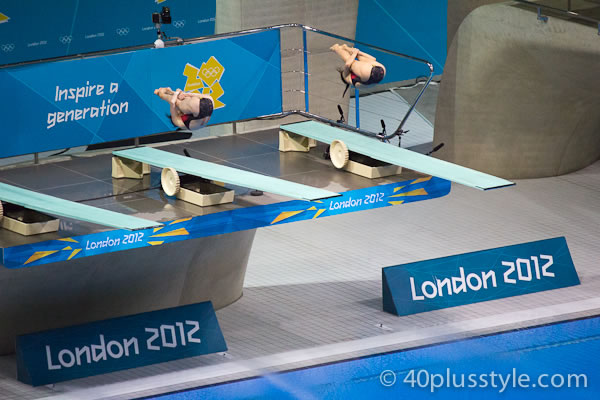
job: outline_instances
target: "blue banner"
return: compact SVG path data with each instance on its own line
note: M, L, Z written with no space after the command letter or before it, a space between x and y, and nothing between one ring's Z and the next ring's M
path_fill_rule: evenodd
M436 75L442 74L445 63L447 50L447 0L400 1L396 0L360 0L356 31L356 40L426 60L433 64ZM427 76L430 72L426 65L364 48L364 52L371 53L380 62L386 66L386 76L382 82L394 82L414 79L420 76Z
M226 351L227 347L219 325L211 301L196 304L161 310L43 332L18 336L16 341L17 377L22 382L36 386L127 369L184 358L218 352Z
M296 200L273 204L243 208L200 216L185 218L165 223L164 227L137 231L117 230L17 246L3 249L3 265L8 268L18 268L27 267L149 246L157 246L178 241L223 234L278 224L313 219L359 211L404 204L445 196L450 192L450 182L436 177L426 177L414 180L349 191L338 197L311 202Z
M401 316L445 308L571 286L580 284L565 238L560 237L539 241L406 264L382 268L383 310Z
M156 29L152 21L152 13L161 11L163 6L170 7L172 23L163 25L163 29L169 37L190 38L213 35L215 26L216 0L129 0L125 2L118 0L60 0L50 1L28 0L3 0L0 4L0 65L100 51L153 43L157 39Z
M167 115L170 111L169 104L154 94L155 88L166 87L210 95L214 101L214 110L209 124L216 124L282 112L281 73L279 31L266 31L248 35L161 49L151 49L87 59L57 62L0 70L0 85L7 94L0 108L0 116L5 133L0 151L0 157L4 157L92 144L141 136L175 130Z

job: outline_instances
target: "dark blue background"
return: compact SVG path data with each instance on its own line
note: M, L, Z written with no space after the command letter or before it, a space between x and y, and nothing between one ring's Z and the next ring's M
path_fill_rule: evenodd
M153 43L156 39L156 31L153 27L151 13L160 11L164 5L170 8L173 24L162 27L168 36L187 38L210 35L214 34L216 6L216 0L164 0L157 4L157 0L59 0L51 1L29 0L3 0L0 4L0 13L7 15L10 19L6 22L0 24L0 65L4 64L70 55ZM71 41L63 43L60 39L71 36ZM104 36L89 37L103 32ZM47 44L34 45L46 40ZM12 47L13 51L4 51Z
M436 75L442 74L446 59L447 27L447 0L420 0L416 1L402 0L360 0L357 21L356 40L426 60L433 64ZM408 80L429 74L428 68L423 64L368 49L361 49L368 53L372 53L386 67L386 76L382 83Z

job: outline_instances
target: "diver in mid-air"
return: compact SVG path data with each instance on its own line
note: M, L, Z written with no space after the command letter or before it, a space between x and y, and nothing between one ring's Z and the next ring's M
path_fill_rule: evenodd
M155 94L170 104L170 110L171 114L168 116L173 124L179 128L195 130L200 128L207 124L214 110L214 102L211 96L198 93L183 92L179 88L175 92L170 88L159 88L154 91Z
M357 87L360 85L369 85L379 83L385 76L386 71L384 65L376 61L376 58L355 48L350 47L345 44L335 44L329 48L336 53L345 63L343 67L338 69L342 80L346 85L343 96L351 85Z

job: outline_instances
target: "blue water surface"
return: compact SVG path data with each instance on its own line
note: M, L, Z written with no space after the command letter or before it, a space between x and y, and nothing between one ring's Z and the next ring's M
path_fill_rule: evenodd
M356 359L294 371L272 374L256 378L165 395L155 398L163 400L218 399L401 399L537 399L600 399L600 316L442 344ZM540 383L549 387L541 388Z

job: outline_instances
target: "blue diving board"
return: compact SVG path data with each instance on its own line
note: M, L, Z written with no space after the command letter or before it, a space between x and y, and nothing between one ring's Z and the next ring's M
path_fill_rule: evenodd
M178 171L207 179L263 191L303 200L315 200L339 196L338 193L328 191L280 179L200 160L148 147L139 147L126 150L113 151L113 155L163 168L171 167Z
M0 182L0 200L44 213L83 221L121 229L134 230L138 230L162 226L163 224L153 221L139 218L62 199L21 188L6 184Z
M471 169L388 144L366 136L314 121L307 121L280 126L282 130L314 139L318 141L330 144L334 140L340 140L344 142L350 151L356 152L387 163L396 165L479 189L485 190L514 185L513 182Z

